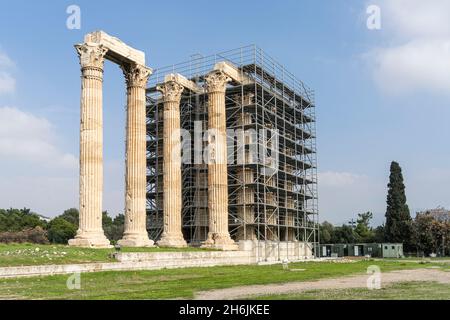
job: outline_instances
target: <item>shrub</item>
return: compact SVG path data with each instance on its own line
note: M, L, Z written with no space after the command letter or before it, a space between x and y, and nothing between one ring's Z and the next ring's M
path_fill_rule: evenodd
M77 227L63 218L58 217L50 221L48 229L48 238L52 243L56 243L67 244L68 240L74 237L76 233Z
M28 243L45 244L49 243L46 231L42 227L38 226L34 228L26 229L22 231L10 232L9 231L0 233L0 243Z
M41 244L45 244L49 243L48 236L47 238L47 233L42 227L38 226L36 228L30 229L24 231L28 240L28 242L32 243Z

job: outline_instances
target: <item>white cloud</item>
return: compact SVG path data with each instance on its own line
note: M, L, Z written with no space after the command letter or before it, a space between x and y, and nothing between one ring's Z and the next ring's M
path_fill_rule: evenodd
M0 72L0 94L2 94L11 93L15 91L15 87L16 83L15 80L9 73L5 72Z
M3 67L10 68L8 67L13 67L15 64L11 58L5 53L0 51L0 67L5 68Z
M55 140L57 133L50 122L46 119L18 109L9 107L1 107L0 112L0 167L4 170L0 171L0 208L17 207L27 207L37 212L51 217L60 214L66 209L72 207L78 207L78 160L73 154L64 152L58 146ZM117 160L110 160L104 162L104 196L103 200L104 208L113 215L124 211L124 162Z
M395 1L380 1L381 10L382 26L388 45L372 49L368 55L375 81L382 91L388 94L406 94L419 91L448 95L450 91L450 21L449 17L450 7L450 1L442 0L423 1L419 0L397 0Z
M12 107L4 106L0 108L0 169L0 208L17 207L15 208L27 207L37 212L51 217L61 214L65 209L78 206L78 158L70 153L64 152L58 143L58 134L52 124L46 118L37 116L29 112ZM124 165L118 161L105 161L104 168L104 209L113 214L123 212L124 202L123 190L124 178ZM0 50L0 94L15 92L16 82L9 69L14 68L15 64L11 58ZM48 113L78 113L63 106L51 106L41 109Z
M35 163L49 167L64 168L77 168L77 161L76 157L69 153L62 152L55 144L55 137L57 136L50 123L47 119L34 116L33 114L22 111L16 108L6 107L0 107L0 157L4 160L21 161Z
M65 209L76 206L78 201L78 161L74 155L61 151L56 142L57 134L50 122L46 119L18 109L9 107L0 107L0 165L1 169L0 174L0 208L17 207L27 207L44 215L53 216L62 213Z
M420 39L411 41L405 44L388 48L379 49L374 52L376 67L374 71L374 76L377 83L382 90L391 94L400 94L423 90L429 92L450 94L450 39L446 40L428 40Z
M383 24L400 37L407 37L411 38L424 37L447 37L450 33L450 21L449 17L450 7L450 1L446 0L429 0L425 1L421 0L385 0L380 2L381 5Z
M16 81L14 77L8 72L5 70L14 66L14 63L9 56L5 53L0 51L0 95L4 94L8 94L14 92L15 90L16 85Z

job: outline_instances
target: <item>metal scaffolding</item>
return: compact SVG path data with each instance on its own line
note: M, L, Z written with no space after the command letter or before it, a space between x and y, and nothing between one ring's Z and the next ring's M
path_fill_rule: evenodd
M163 197L162 178L162 127L163 105L155 85L162 82L166 74L179 73L200 86L204 86L204 76L213 69L216 63L225 61L235 66L248 81L241 83L232 82L226 87L226 102L228 142L229 227L232 238L239 240L303 241L313 244L314 249L318 243L318 208L317 185L316 128L314 92L259 48L254 45L207 56L194 56L186 62L154 70L147 93L147 156L148 160L147 181L148 227L151 239L158 240L161 234L163 225L162 206ZM182 173L182 201L183 233L186 240L194 246L206 239L208 231L208 215L207 164L197 161L203 157L191 148L189 153L183 154ZM184 90L180 106L182 129L190 134L182 139L182 143L192 146L200 141L207 148L207 141L201 137L195 137L195 126L203 132L208 128L208 97L206 93L195 93ZM264 156L265 152L255 159L255 150L277 150L277 157Z

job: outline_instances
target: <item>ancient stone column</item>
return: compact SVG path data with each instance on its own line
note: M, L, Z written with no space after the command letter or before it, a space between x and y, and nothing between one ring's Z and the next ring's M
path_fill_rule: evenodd
M79 228L74 239L69 240L69 245L73 246L92 247L109 247L110 243L104 234L102 227L102 201L103 179L103 159L102 150L103 146L102 125L102 89L104 57L107 51L102 45L89 43L74 46L79 54L82 75L81 96L81 100L80 147L79 215Z
M144 66L133 63L122 66L126 81L127 87L127 108L126 153L125 186L125 225L123 238L118 242L121 246L136 247L144 247L153 245L153 241L148 238L148 233L146 227L146 101L145 90L148 78L151 74L151 70Z
M206 75L206 87L208 94L209 105L208 106L208 130L209 148L208 171L208 199L209 227L208 238L203 244L204 247L211 247L224 250L237 250L237 246L230 236L228 228L228 195L227 172L227 148L226 125L225 93L227 82L232 80L223 72L216 70Z
M181 95L184 89L182 85L174 81L167 81L156 88L162 92L164 104L163 125L163 207L164 230L161 238L158 242L158 246L175 247L183 247L187 246L182 233L182 215L181 211L182 207L181 162L181 142L180 119L180 105Z

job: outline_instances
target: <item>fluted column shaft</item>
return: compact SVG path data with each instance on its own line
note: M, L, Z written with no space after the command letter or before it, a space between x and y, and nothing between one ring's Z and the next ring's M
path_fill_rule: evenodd
M102 200L103 178L103 159L102 150L103 144L102 121L102 79L103 71L97 68L85 67L83 71L81 102L80 147L80 229L88 231L102 231Z
M82 74L80 114L81 119L80 124L80 158L79 203L79 227L75 239L69 240L69 245L88 247L104 247L109 246L109 242L105 236L102 227L102 201L103 179L103 157L102 150L103 146L102 121L102 90L104 57L106 50L100 45L86 44L76 46L80 61Z
M157 87L162 93L164 102L163 127L163 188L164 192L163 199L163 208L164 230L158 245L172 247L183 247L187 245L182 233L182 207L181 148L180 106L181 95L183 91L183 86L174 81L168 81Z
M226 149L225 98L223 92L209 92L209 97L208 121L210 133L214 135L214 141L211 145L214 150L211 150L211 157L208 166L208 205L210 217L210 233L221 234L228 234L228 191L227 178Z
M203 246L220 248L226 250L236 249L234 242L230 237L228 226L228 195L227 172L227 148L226 125L226 116L225 99L226 83L231 80L222 72L218 71L214 71L206 76L206 85L208 93L208 124L209 142L208 179L208 200L209 228L208 237Z
M125 223L123 239L118 243L125 246L149 246L153 245L153 241L149 240L146 225L146 105L145 88L150 72L149 68L135 64L122 66L127 84L127 115L126 148L125 189Z

